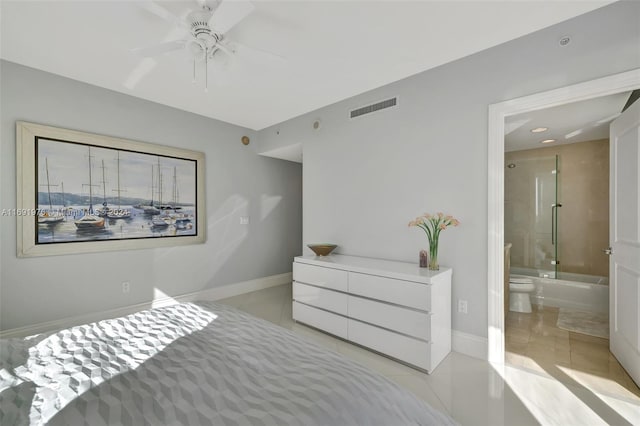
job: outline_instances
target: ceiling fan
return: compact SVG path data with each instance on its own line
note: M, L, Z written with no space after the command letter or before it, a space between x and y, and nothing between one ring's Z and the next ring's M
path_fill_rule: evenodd
M185 50L193 65L193 81L196 81L196 63L204 61L205 75L205 91L208 91L208 71L209 61L221 54L232 56L236 53L237 42L230 43L224 35L252 12L255 7L251 2L242 0L199 0L195 2L199 7L189 12L185 18L178 17L154 0L148 0L144 3L143 8L166 21L185 31L185 38L164 42L153 46L138 48L131 50L136 54L143 57L152 57L173 51Z

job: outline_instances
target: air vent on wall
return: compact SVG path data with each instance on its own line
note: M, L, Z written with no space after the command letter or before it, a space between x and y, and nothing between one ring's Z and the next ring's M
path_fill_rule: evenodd
M389 99L373 104L366 106L350 111L350 118L354 118L384 109L397 106L397 97Z

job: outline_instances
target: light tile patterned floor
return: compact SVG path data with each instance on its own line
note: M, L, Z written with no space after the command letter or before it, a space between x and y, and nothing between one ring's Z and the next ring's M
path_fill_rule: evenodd
M487 362L452 352L430 376L354 345L293 321L291 309L291 284L242 295L220 301L270 321L342 354L384 375L412 392L439 410L446 412L463 425L519 425L548 424L571 425L612 424L640 424L640 398L618 382L603 381L601 376L578 370L581 365L591 366L595 362L595 371L604 368L605 364L580 354L579 348L587 345L597 360L606 359L607 371L617 372L619 379L621 372L610 365L608 356L599 344L593 349L594 342L576 337L564 339L562 331L554 330L555 323L551 315L536 315L534 320L513 316L509 317L509 349L513 351L508 361L516 365L495 368ZM539 360L550 354L569 364L568 368L562 370L563 363L542 363L549 369L545 370L534 362L527 364L528 355Z

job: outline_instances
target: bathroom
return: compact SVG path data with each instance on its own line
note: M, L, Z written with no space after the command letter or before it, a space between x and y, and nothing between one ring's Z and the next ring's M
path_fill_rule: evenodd
M609 139L601 139L535 149L507 152L505 158L507 165L505 173L505 241L512 243L510 277L525 276L531 278L537 288L530 296L533 304L604 313L608 313L608 290L609 258L603 251L609 244Z
M609 350L609 271L610 199L609 126L633 100L632 92L627 92L508 117L505 122L504 215L505 262L505 335L506 363L552 376L566 376L568 371L587 372L606 379L611 391L640 396L640 390Z

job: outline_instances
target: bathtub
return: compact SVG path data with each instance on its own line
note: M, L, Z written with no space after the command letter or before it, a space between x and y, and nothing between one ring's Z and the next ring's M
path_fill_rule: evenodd
M511 276L526 276L533 279L536 289L531 296L532 303L545 306L576 309L586 311L607 313L609 309L609 293L608 278L569 273L558 273L558 279L552 278L556 272L535 269L516 267L511 266L510 271Z

